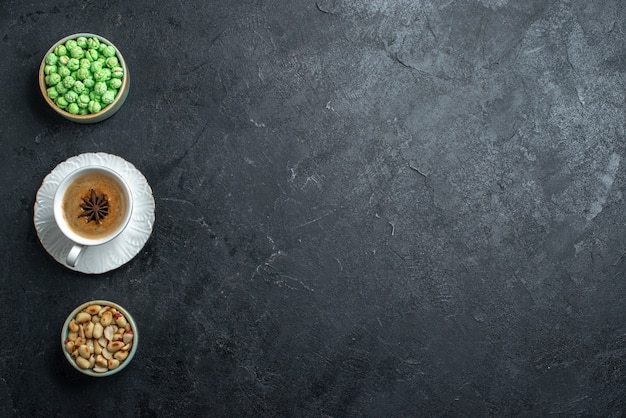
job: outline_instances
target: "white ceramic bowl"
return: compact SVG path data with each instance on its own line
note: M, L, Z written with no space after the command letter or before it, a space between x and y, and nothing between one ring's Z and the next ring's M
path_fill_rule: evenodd
M86 124L100 122L112 116L118 111L125 101L129 91L130 85L130 80L128 67L122 55L117 47L111 42L102 36L90 33L77 33L64 37L58 41L47 50L41 62L38 76L40 90L44 99L53 110L65 118L73 122ZM96 38L105 43L114 47L116 51L116 55L119 61L120 65L124 70L124 75L122 79L122 84L113 102L97 113L84 115L76 115L60 108L48 97L44 71L46 58L57 46L62 44L71 39L75 39L82 36L89 38Z
M61 333L61 347L64 354L69 363L79 372L92 377L106 377L117 373L124 369L132 360L137 350L139 339L137 327L133 318L128 311L116 303L104 300L93 300L84 303L77 307L69 314L63 326ZM77 314L90 305L110 306L124 315L130 325L134 335L132 345L127 358L116 368L105 372L95 372L91 369L85 369L81 368L77 365L76 361L66 349L66 341L68 337L70 321L75 318Z

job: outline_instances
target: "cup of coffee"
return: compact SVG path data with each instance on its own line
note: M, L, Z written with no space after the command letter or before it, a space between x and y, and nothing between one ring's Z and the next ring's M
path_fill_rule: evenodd
M119 235L127 226L132 214L133 202L131 190L120 174L104 166L86 166L72 172L62 180L54 196L53 206L55 222L63 234L74 243L67 256L66 264L74 268L81 253L89 247L105 244Z

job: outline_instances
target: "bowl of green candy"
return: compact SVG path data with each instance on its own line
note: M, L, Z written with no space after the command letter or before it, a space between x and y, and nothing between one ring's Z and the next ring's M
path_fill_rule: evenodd
M65 37L54 44L45 54L40 66L39 75L39 84L42 95L51 108L66 119L79 123L96 123L104 120L116 113L123 104L128 94L130 83L128 68L121 53L112 43L102 36L89 33L78 33Z

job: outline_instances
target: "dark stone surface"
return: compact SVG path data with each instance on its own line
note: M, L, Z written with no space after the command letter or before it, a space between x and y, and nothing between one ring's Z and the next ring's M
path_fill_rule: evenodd
M626 410L626 293L625 170L626 4L619 0L331 1L228 2L6 1L0 3L0 65L2 284L0 291L0 416L74 416L89 409L99 416L373 417L446 416L622 416ZM94 150L120 155L141 170L153 187L157 218L152 236L138 256L120 268L96 277L73 272L56 263L39 243L32 221L35 194L43 178L63 159ZM118 45L129 64L133 83L126 103L112 119L89 126L69 123L47 108L38 91L36 73L43 54L56 39L81 30L101 34ZM126 370L106 380L84 379L65 363L58 342L65 316L78 304L96 298L112 299L131 310L143 337L136 357Z

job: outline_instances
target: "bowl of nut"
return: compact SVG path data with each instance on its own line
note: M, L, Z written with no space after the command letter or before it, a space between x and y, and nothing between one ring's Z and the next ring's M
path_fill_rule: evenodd
M119 110L127 97L130 85L128 68L120 51L104 37L89 33L77 33L63 38L50 47L45 54L40 65L39 74L39 87L44 99L53 110L68 120L79 123L95 123L109 118Z
M138 336L136 324L131 315L118 304L103 300L94 300L82 304L71 312L64 323L61 334L61 340L62 350L69 363L78 371L88 376L99 377L109 376L119 372L127 366L133 358L136 352L138 344Z

